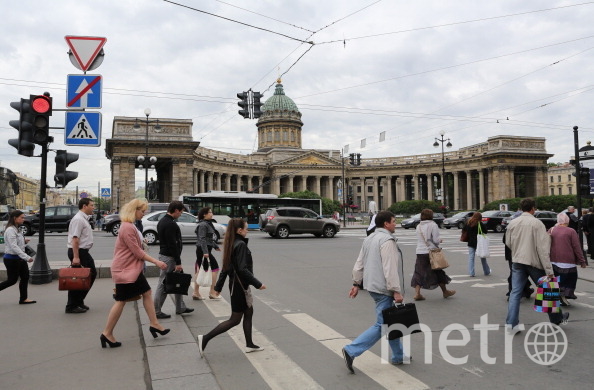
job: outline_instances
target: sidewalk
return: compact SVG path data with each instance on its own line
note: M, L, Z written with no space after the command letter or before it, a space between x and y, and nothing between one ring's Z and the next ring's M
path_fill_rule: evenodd
M0 343L0 382L3 388L15 390L80 388L101 390L112 389L164 389L215 389L219 388L206 360L200 359L197 345L182 317L176 316L172 299L167 299L163 311L174 315L171 319L163 320L161 324L172 329L170 334L153 339L148 329L148 322L141 300L127 304L115 330L116 338L124 345L115 349L102 349L99 338L113 302L113 282L108 278L97 279L85 302L91 309L85 314L68 314L64 312L67 295L66 291L58 291L58 282L40 285L29 285L29 298L38 301L32 305L18 305L18 285L0 292L0 328L3 334ZM158 278L148 278L153 290ZM191 298L187 302L191 306Z

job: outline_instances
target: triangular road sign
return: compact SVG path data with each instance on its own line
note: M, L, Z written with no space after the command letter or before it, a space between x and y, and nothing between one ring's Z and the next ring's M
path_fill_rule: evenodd
M71 36L65 36L65 39L81 69L86 72L91 66L93 62L105 44L107 39L103 37L93 37Z

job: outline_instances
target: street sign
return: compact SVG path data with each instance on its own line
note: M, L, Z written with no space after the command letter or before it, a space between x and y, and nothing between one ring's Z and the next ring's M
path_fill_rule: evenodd
M81 199L86 198L88 197L88 193L84 192L81 192L79 195Z
M102 102L102 75L71 75L73 74L67 76L67 94L66 103L67 107L82 108L100 109Z
M111 197L111 193L110 188L101 188L101 197Z
M93 37L71 36L65 36L65 39L80 69L85 72L89 70L94 61L106 42L106 38L102 37Z
M70 111L66 113L65 140L65 145L90 146L96 147L101 145L101 113L84 111Z

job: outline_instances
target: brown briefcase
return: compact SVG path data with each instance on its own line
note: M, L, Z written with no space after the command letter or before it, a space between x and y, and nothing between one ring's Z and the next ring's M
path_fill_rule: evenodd
M91 286L90 268L76 267L67 267L59 270L59 290L89 290Z

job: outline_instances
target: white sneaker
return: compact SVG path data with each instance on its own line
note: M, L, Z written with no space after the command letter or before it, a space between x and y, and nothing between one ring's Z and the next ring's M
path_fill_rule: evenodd
M245 351L246 353L250 353L259 351L263 351L264 349L265 348L258 346L254 346L256 347L246 347Z

